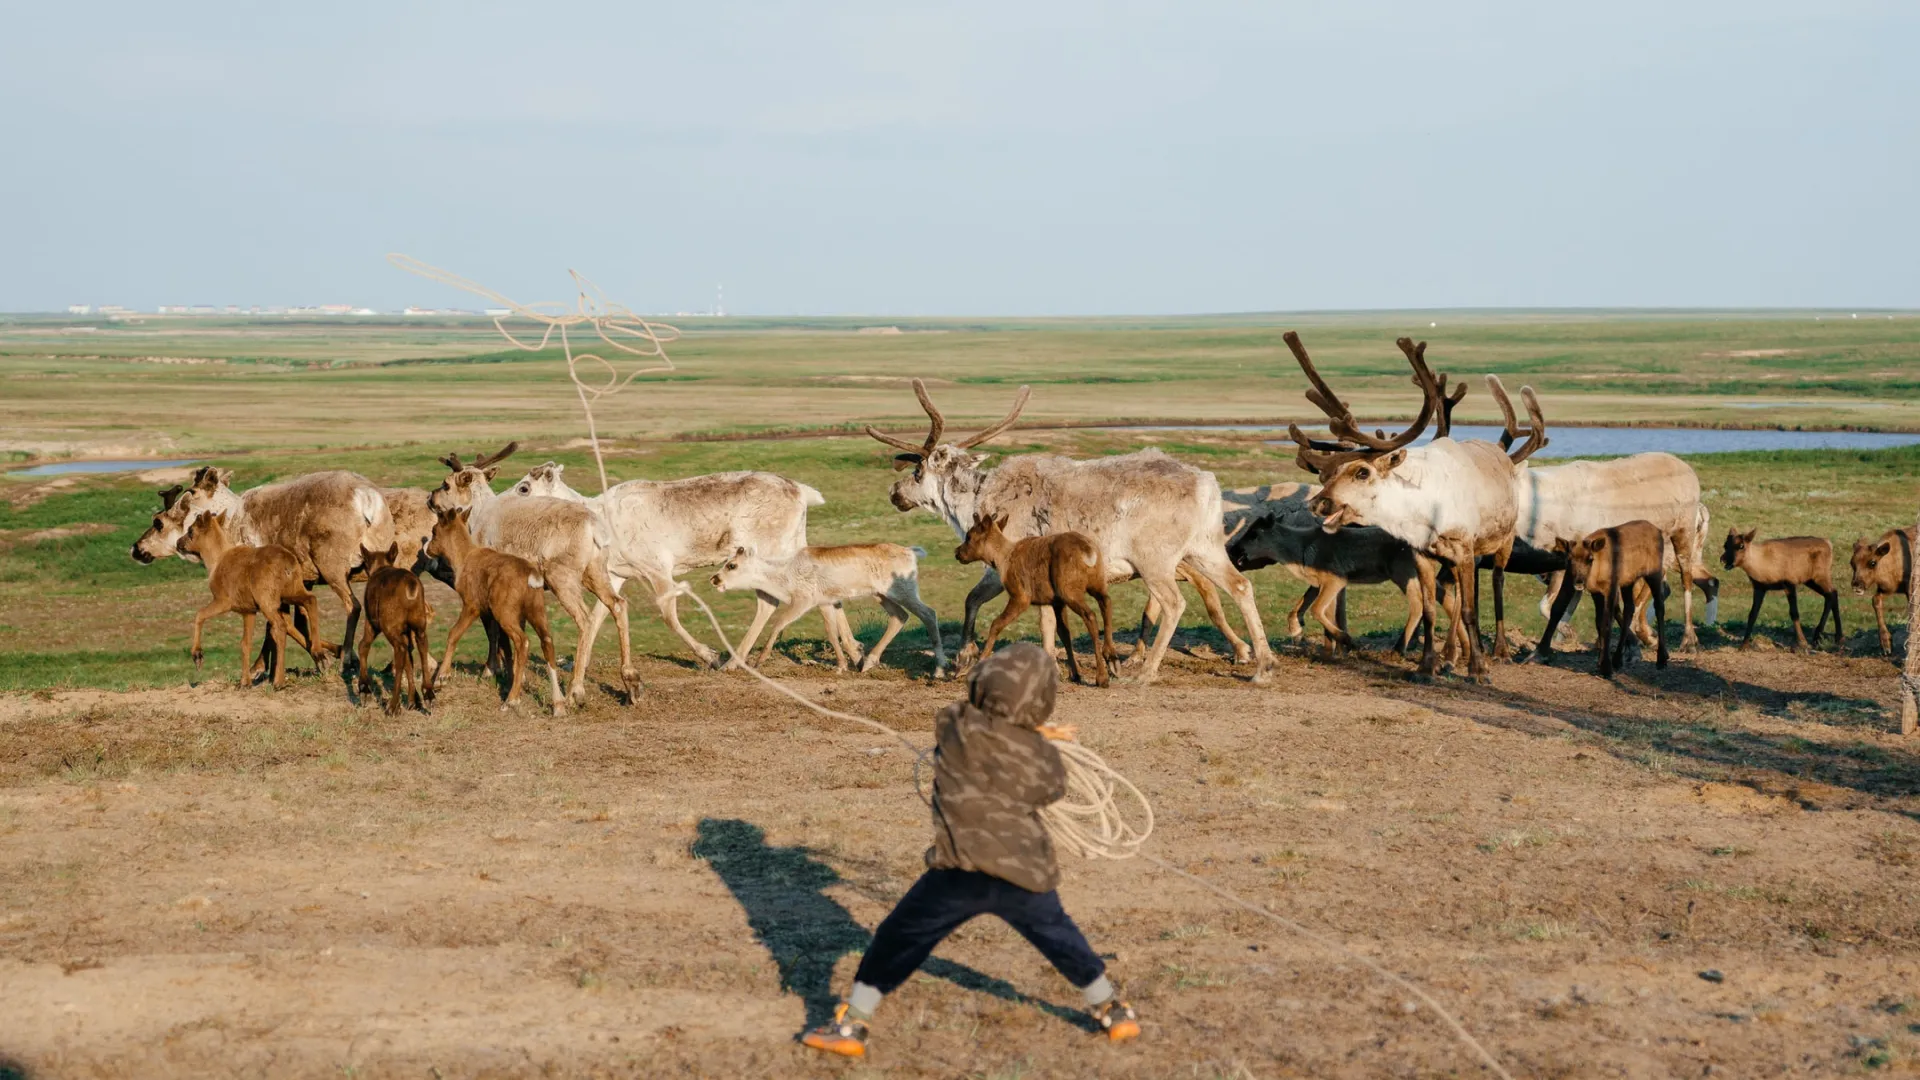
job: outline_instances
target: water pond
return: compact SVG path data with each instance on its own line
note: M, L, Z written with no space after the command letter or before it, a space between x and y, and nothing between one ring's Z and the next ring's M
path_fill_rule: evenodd
M1541 459L1610 456L1655 451L1691 455L1760 450L1877 449L1920 444L1920 433L1887 433L1844 431L1789 431L1785 430L1627 427L1555 427L1549 424L1549 444L1534 456ZM1502 429L1490 426L1456 425L1453 432L1455 438L1497 441ZM1248 431L1286 431L1284 425L1236 427Z
M141 471L192 464L192 459L174 460L87 460L50 463L11 472L6 475L19 477L48 476L70 474L100 474Z

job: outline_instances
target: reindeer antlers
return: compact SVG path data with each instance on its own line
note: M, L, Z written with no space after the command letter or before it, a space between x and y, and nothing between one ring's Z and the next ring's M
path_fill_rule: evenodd
M459 472L467 468L485 469L512 455L518 448L517 440L510 442L497 452L476 459L470 466L463 464L457 452L449 452L438 460L452 471Z
M158 494L163 504L163 512L170 509L185 489L183 485L177 484L170 488L162 491Z
M1370 435L1361 430L1350 409L1319 376L1297 333L1290 331L1282 336L1312 385L1305 396L1329 418L1329 429L1338 441L1331 443L1308 438L1296 425L1289 425L1289 434L1299 446L1296 459L1303 469L1325 476L1346 462L1380 456L1411 444L1422 433L1437 410L1450 412L1452 406L1445 394L1443 379L1435 377L1424 360L1425 345L1402 337L1397 343L1413 366L1415 384L1423 390L1423 401L1420 413L1409 427L1392 437L1381 429ZM1465 394L1462 386L1451 401L1456 402Z
M901 457L919 461L933 452L945 430L945 419L931 399L922 380L916 378L911 382L917 398L930 419L930 427L923 445L914 444L869 426L864 429L874 439L903 451ZM999 435L1012 426L1027 404L1030 394L1030 387L1024 385L1019 388L1013 407L1003 419L958 444L960 449L969 449Z
M1536 396L1530 386L1522 386L1521 394L1529 415L1530 426L1526 428L1519 427L1514 409L1499 378L1492 373L1485 376L1490 392L1502 410L1504 431L1500 439L1502 449L1508 451L1510 460L1517 465L1548 444L1545 421ZM1512 450L1512 443L1524 436L1525 441L1518 450Z

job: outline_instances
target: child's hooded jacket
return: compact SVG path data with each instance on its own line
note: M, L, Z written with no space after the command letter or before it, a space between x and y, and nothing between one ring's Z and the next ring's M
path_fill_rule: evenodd
M1057 677L1053 660L1035 644L1019 643L995 653L976 667L969 681L969 700L945 707L937 716L932 807L934 843L925 856L929 868L978 870L1034 892L1054 891L1060 881L1055 849L1037 811L1066 795L1066 771L1058 753L1036 729L1052 715Z

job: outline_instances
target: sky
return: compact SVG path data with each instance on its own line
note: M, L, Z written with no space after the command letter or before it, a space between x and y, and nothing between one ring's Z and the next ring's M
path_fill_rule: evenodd
M1920 307L1920 6L1898 2L1302 3L970 2L521 4L336 0L325 5L5 0L0 65L0 311L57 310L72 304L320 304L479 306L472 298L393 269L383 256L400 251L527 301L566 298L571 267L638 311L709 310L721 285L730 314L1088 315L1464 307Z

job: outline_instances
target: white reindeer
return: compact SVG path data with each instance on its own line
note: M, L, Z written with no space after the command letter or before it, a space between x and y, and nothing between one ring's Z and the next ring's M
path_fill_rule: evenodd
M671 481L634 480L618 483L592 499L569 487L562 478L564 466L550 461L531 470L505 494L513 496L545 496L584 504L603 525L610 540L608 568L618 587L627 579L641 579L650 586L660 615L705 665L717 666L718 653L693 637L682 625L677 615L678 575L697 568L722 564L738 547L749 546L769 558L786 558L806 546L806 508L824 504L824 497L814 488L771 473L742 471L706 475ZM766 598L758 598L756 613L746 638L755 639L775 608ZM604 620L604 608L595 606L583 633L594 634ZM728 667L743 663L744 651L730 659Z
M819 607L837 658L837 670L846 671L850 658L863 674L878 665L886 648L901 630L909 613L921 619L933 644L936 679L945 672L945 656L937 616L918 596L917 561L925 550L886 543L831 546L809 546L785 558L770 558L747 546L739 546L710 581L720 592L752 588L760 599L777 604L768 626L766 642L757 664L764 664L782 630L809 611ZM864 659L841 605L844 601L872 596L878 600L889 616L886 630ZM740 657L749 655L755 640L751 633L736 646Z
M1530 386L1521 388L1532 424L1521 447L1510 454L1492 442L1441 437L1420 448L1410 446L1447 402L1443 379L1436 379L1424 360L1425 345L1402 337L1398 342L1424 395L1421 411L1411 426L1394 436L1362 432L1351 411L1317 374L1297 334L1289 332L1283 337L1313 386L1306 396L1328 416L1335 443L1310 440L1297 425L1290 426L1300 466L1319 475L1324 486L1311 505L1328 532L1346 525L1376 525L1409 544L1414 551L1442 561L1452 568L1466 633L1469 677L1483 681L1490 677L1478 634L1477 561L1481 555L1492 555L1495 617L1495 657L1510 655L1504 629L1504 570L1513 548L1517 512L1515 469L1546 442L1545 422ZM1429 674L1438 669L1438 655L1431 632L1432 604L1423 618L1429 632L1420 670Z
M1005 535L1014 540L1066 531L1084 532L1101 549L1114 581L1139 577L1145 585L1159 626L1139 676L1143 684L1153 681L1186 606L1177 582L1183 573L1206 578L1227 590L1236 601L1253 647L1256 683L1269 679L1272 654L1248 579L1233 567L1226 553L1220 488L1214 476L1153 450L1083 461L1047 454L1015 455L991 469L983 467L989 455L970 450L1010 428L1027 402L1029 388L1021 387L1012 410L1001 421L957 444L939 442L946 422L918 378L912 386L931 424L924 442L918 445L868 427L868 435L898 450L895 468L912 470L891 486L890 501L903 512L922 507L940 515L962 540L979 515L1006 516ZM998 575L990 568L967 597L962 662L977 652L972 631L979 607L1003 591ZM1043 646L1053 649L1051 612L1042 611Z

